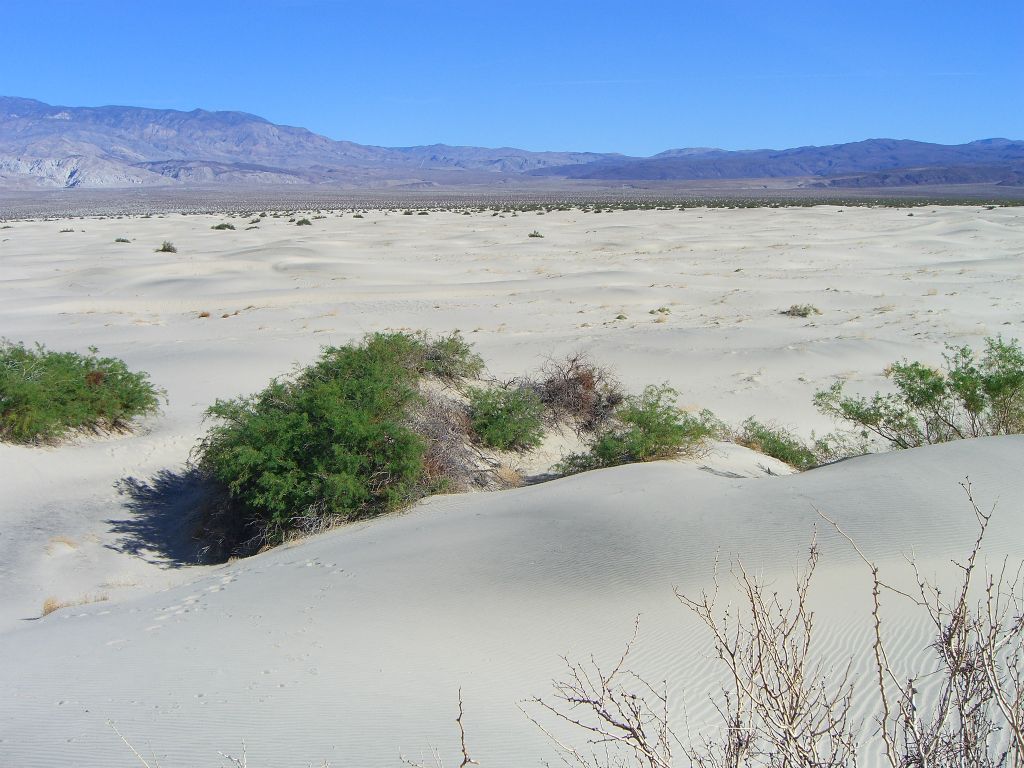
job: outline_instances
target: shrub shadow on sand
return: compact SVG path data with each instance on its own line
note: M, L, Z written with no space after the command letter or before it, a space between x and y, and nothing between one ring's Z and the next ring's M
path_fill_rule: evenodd
M131 477L124 478L116 483L117 490L125 499L124 507L131 515L122 519L112 519L106 521L120 538L116 543L107 545L112 550L136 556L163 567L176 568L207 562L206 549L196 536L197 528L202 511L209 497L209 488L197 471L191 469L180 472L162 470L148 480Z

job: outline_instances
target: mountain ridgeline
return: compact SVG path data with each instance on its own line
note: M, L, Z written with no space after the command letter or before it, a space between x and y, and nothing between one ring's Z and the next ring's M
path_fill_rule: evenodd
M511 148L481 148L439 144L409 147L383 147L333 140L303 128L275 124L255 115L239 112L194 110L189 112L117 106L95 107L52 106L32 99L0 97L0 188L108 187L291 184L325 184L348 188L398 189L443 186L543 183L545 179L599 183L792 179L800 187L873 187L968 184L1024 187L1024 141L988 139L956 146L904 140L876 139L837 145L776 150L729 151L711 148L672 149L647 158L584 152L536 152Z

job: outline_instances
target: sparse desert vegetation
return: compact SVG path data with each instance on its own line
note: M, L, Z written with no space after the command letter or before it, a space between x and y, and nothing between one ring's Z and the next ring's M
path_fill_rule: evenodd
M816 315L822 314L821 310L810 304L793 304L787 309L781 311L780 314L793 317L806 318Z
M148 373L131 371L121 359L99 356L95 348L87 354L52 351L40 345L32 347L6 341L0 343L0 439L17 443L44 443L56 441L76 432L126 431L136 417L153 413L158 409L161 392L150 383Z
M161 253L177 253L177 249L172 242L165 240L156 250L156 252Z
M627 397L608 420L597 430L587 452L567 456L559 466L563 472L572 473L632 463L671 458L681 454L692 454L701 451L710 437L716 434L719 424L709 411L695 415L687 413L676 406L678 392L667 385L647 386L640 395Z
M427 206L423 194L385 211L355 205L331 212L298 199L260 217L261 199L240 211L98 220L19 221L4 233L4 327L29 340L91 342L148 372L170 395L163 417L119 440L81 439L36 449L0 445L5 468L0 510L15 538L0 536L0 560L15 579L0 578L5 681L18 698L7 706L0 755L24 762L26 743L73 764L85 752L107 765L134 756L93 718L112 718L152 765L194 765L244 737L254 762L392 764L404 747L411 761L432 765L429 748L459 756L458 734L447 730L462 685L468 751L481 764L555 763L558 756L512 705L548 689L560 652L581 660L592 652L606 676L621 653L631 617L642 610L641 630L625 665L669 697L669 721L688 750L703 736L728 744L710 698L729 669L716 666L712 631L671 599L673 584L695 599L712 588L716 551L723 571L741 563L785 605L792 593L792 568L816 526L821 552L808 593L814 618L812 654L842 667L857 652L855 724L872 731L870 574L813 510L828 512L890 576L913 547L925 576L941 570L971 527L960 522L955 480L968 473L1004 511L990 529L991 563L1018 558L1020 492L1012 478L1021 447L1013 434L904 451L859 424L816 410L813 395L842 380L842 399L902 394L882 369L903 357L953 378L941 355L943 343L970 344L974 369L985 370L985 336L1020 337L1014 279L1020 209L917 210L910 237L905 210L667 208L573 205ZM933 668L921 620L900 616L898 596L883 593L898 678ZM249 701L277 723L302 718L303 745L254 724ZM519 218L542 212L560 247L535 247ZM109 603L66 609L37 622L42 602L107 593ZM176 670L154 684L115 673L152 664ZM75 228L55 263L39 261L64 223ZM811 300L825 312L800 319L777 314L793 302ZM178 243L182 258L146 258L142 252L165 239ZM725 578L717 608L742 595L741 584ZM364 711L378 693L389 700L386 722ZM210 226L253 221L261 229L229 235ZM200 439L226 436L205 464ZM316 225L290 238L287 224L304 218ZM583 754L586 735L557 732ZM517 437L539 419L540 443ZM824 680L829 695L843 678L839 667ZM609 467L625 465L560 479L559 471ZM1006 364L981 390L1011 378ZM388 342L371 355L365 349L379 332ZM755 752L776 750L760 730ZM677 743L674 765L693 764ZM165 702L189 720L163 717ZM530 408L507 408L506 392ZM486 414L475 389L493 397ZM859 751L859 765L883 753ZM869 449L877 455L835 463ZM120 235L135 245L109 248ZM896 586L913 595L913 578Z
M884 371L895 387L895 393L877 393L869 397L846 395L843 383L838 381L815 396L815 404L822 412L874 435L892 447L900 449L987 435L1020 434L1024 431L1024 353L1016 339L1006 341L999 337L988 337L980 355L969 346L947 347L941 368L904 360L891 365Z
M109 600L108 596L104 594L87 595L71 600L63 600L53 597L49 597L43 602L40 613L40 617L45 617L59 610L71 607L90 604Z

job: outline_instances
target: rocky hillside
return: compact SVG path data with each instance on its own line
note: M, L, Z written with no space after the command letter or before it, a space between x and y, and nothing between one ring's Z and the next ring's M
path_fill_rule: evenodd
M119 187L165 185L331 184L342 187L419 187L436 185L493 184L516 178L547 178L604 182L794 178L804 186L870 187L981 183L1008 186L1024 186L1024 141L989 139L956 146L902 140L876 139L837 145L776 150L729 151L711 148L672 149L648 158L581 152L534 152L521 149L434 145L392 148L337 141L302 128L275 124L255 115L241 112L179 111L116 106L96 107L52 106L32 99L0 97L0 188L73 187Z

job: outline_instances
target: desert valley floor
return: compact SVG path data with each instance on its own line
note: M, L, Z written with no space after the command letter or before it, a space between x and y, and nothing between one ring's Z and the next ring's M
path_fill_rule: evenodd
M150 761L165 768L222 765L218 750L237 754L243 739L252 766L392 766L439 751L448 765L459 762L455 716L461 687L471 754L484 766L526 766L558 761L551 744L518 708L532 696L547 694L566 657L615 661L640 614L634 662L651 679L666 680L675 712L697 730L710 722L717 673L708 636L676 599L672 588L693 594L710 585L715 563L742 562L787 587L816 531L823 555L813 593L823 655L839 663L862 650L869 631L870 578L863 565L815 511L833 516L894 579L906 577L906 553L937 573L970 545L975 520L958 483L968 476L983 507L998 502L988 556L1024 556L1024 437L989 438L851 459L797 475L753 451L723 442L701 459L619 467L506 491L433 497L400 515L341 528L246 559L218 565L192 565L186 555L161 546L197 499L180 478L211 402L261 389L271 377L313 360L319 348L385 329L462 330L498 377L509 378L577 350L613 368L628 390L666 381L682 393L682 406L709 409L731 424L753 415L808 435L836 427L813 408L812 395L840 378L861 393L885 388L884 367L905 357L938 364L945 344L978 344L989 335L1024 339L1024 207L822 207L518 213L303 212L311 226L296 226L289 217L169 215L0 222L0 338L121 357L167 391L167 403L134 434L81 438L59 447L0 447L0 767L140 765L109 721ZM912 657L926 652L927 634L911 614L890 605L896 641ZM70 601L104 598L39 617L47 597ZM803 319L779 313L794 304L813 304L821 313ZM154 252L167 239L178 253Z

